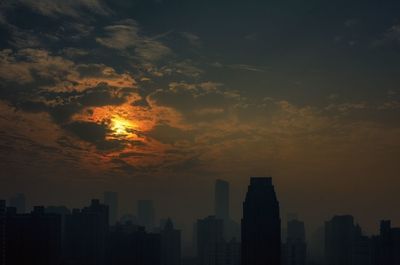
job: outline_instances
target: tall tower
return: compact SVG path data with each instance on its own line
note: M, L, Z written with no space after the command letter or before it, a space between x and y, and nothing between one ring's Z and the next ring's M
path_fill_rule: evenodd
M251 177L243 207L242 230L242 265L281 265L281 223L279 209L279 205L272 182L272 178L268 177Z
M155 212L153 202L152 200L139 200L137 203L137 216L139 225L143 226L148 230L146 231L150 232L154 229L155 219Z
M229 182L222 180L218 179L215 183L215 216L219 219L225 220L223 221L226 222L229 220Z
M116 192L104 192L104 204L109 206L109 223L113 226L116 222L118 218L118 193Z

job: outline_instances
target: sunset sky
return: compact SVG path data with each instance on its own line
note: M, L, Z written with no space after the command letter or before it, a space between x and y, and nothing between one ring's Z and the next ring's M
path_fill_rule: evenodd
M25 192L30 204L65 204L79 208L106 190L119 191L122 212L134 211L136 199L155 199L158 217L170 215L189 228L191 220L212 213L213 183L219 177L231 181L232 211L236 220L241 216L241 204L250 176L273 176L283 213L296 212L309 223L318 224L335 214L350 213L369 230L376 229L380 218L390 218L400 226L400 48L400 1L291 0L283 1L230 0L77 0L71 1L39 0L4 0L0 4L0 197L7 197L16 192Z

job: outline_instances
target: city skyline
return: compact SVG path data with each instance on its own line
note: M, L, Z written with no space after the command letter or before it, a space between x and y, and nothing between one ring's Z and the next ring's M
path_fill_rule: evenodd
M300 223L286 223L297 215L309 238L320 238L326 222L333 216L353 216L355 224L363 228L355 243L360 260L365 256L362 249L371 242L366 236L390 237L393 231L380 234L380 220L390 220L393 227L400 227L400 192L400 0L331 0L287 1L263 0L4 0L0 2L0 196L19 213L28 213L36 206L45 205L53 212L65 214L68 210L85 208L93 198L110 206L108 223L113 227L117 220L130 221L144 226L147 230L160 229L172 219L174 225L168 227L171 240L177 236L176 229L181 230L182 246L186 247L195 235L194 223L212 216L224 220L223 232L228 239L220 244L233 257L240 247L234 239L240 235L243 206L251 177L273 177L273 188L279 203L283 240L288 239L285 228L302 227ZM116 244L138 244L147 238L156 250L162 238L123 224L109 234ZM289 260L302 263L304 249L319 248L292 237L281 252L293 256ZM75 219L86 218L77 213ZM126 253L126 259L136 258ZM349 225L349 231L358 230Z

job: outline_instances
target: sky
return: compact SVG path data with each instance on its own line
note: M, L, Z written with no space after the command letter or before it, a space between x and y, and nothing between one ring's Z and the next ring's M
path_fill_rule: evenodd
M376 231L380 219L388 218L400 226L399 200L400 139L400 1L362 0L259 1L163 0L81 0L65 1L43 0L3 0L0 5L0 195L6 198L16 192L25 192L30 205L47 204L81 207L107 189L120 192L121 212L133 212L137 199L154 199L158 217L170 216L189 229L193 220L213 213L213 182L219 177L231 182L232 216L238 221L241 215L241 206L250 176L272 176L281 206L282 216L294 211L309 224L318 225L335 214L351 214L369 231Z

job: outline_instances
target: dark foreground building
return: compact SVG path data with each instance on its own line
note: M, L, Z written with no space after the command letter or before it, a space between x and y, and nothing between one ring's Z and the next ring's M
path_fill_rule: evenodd
M243 206L242 231L242 250L241 254L242 260L242 265L281 265L281 223L279 209L279 205L271 178L260 177L260 178L253 177L251 179Z
M0 235L1 243L0 265L4 265L8 264L13 265L25 264L34 265L59 265L61 256L61 216L53 214L46 214L43 207L34 207L34 210L29 214L18 214L16 207L10 207L5 209L4 202L0 204L1 224L1 231Z

